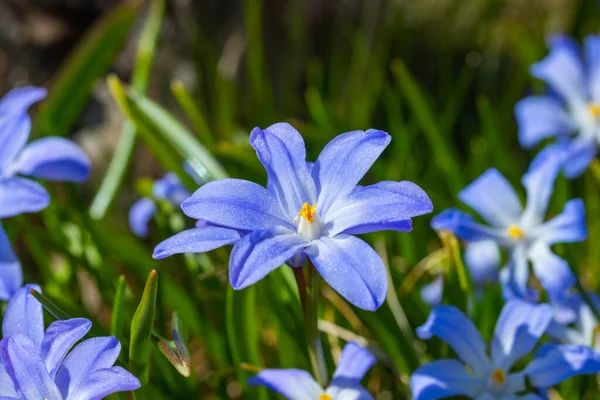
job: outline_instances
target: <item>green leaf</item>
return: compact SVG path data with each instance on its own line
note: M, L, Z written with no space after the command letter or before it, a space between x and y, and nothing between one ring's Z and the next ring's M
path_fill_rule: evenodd
M452 155L457 153L446 140L437 122L437 117L423 92L408 71L402 61L396 60L392 65L392 71L405 98L421 128L426 138L429 142L432 148L434 159L438 161L440 168L447 174L449 189L457 193L463 187L461 175L461 172L455 158Z
M39 117L39 127L44 135L65 136L85 106L92 92L94 85L98 79L105 75L116 56L123 46L142 2L138 0L130 0L122 3L95 24L80 41L67 60L60 68L50 85L49 94L42 107Z
M117 148L90 209L91 218L99 219L104 217L117 192L122 183L135 147L136 130L131 122L125 120ZM155 0L151 3L145 26L139 40L137 58L132 77L132 89L144 94L147 86L156 45L163 19L165 6L164 0Z
M242 364L249 364L255 366L261 365L258 344L259 346L259 326L256 314L256 306L255 302L256 292L256 286L251 286L243 290L237 291L230 287L228 288L226 302L226 315L227 333L233 359L234 365L239 367ZM245 386L247 379L251 376L248 372L238 369L238 378L240 383ZM251 398L263 399L267 398L266 391L262 388L251 389L258 395Z
M123 310L125 297L126 283L125 277L121 275L118 280L113 305L111 321L110 335L114 336L119 338L121 333L124 320Z
M41 293L33 289L29 289L30 292L42 305L52 316L58 320L66 320L70 319L67 313L45 296Z
M130 362L130 372L137 376L143 385L147 383L149 379L149 364L151 337L155 317L156 305L156 301L158 290L158 275L155 269L149 274L140 303L133 317L131 328L131 340L129 352Z

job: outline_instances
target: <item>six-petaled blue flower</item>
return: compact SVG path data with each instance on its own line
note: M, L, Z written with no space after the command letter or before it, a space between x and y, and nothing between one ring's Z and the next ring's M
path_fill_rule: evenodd
M135 390L140 387L140 382L132 374L120 367L113 366L120 352L120 342L114 337L98 337L85 340L75 346L90 330L92 324L88 319L77 318L52 322L44 333L43 307L29 292L30 288L40 290L36 285L29 285L20 289L11 299L3 319L2 327L3 337L0 343L0 398L4 400L16 399L21 400L98 400L116 392Z
M569 200L565 205L562 213L547 221L544 221L555 180L562 165L556 158L549 156L532 166L522 181L527 193L527 205L523 211L518 197L509 183L496 169L490 169L459 193L459 199L479 213L492 226L484 226L475 222L470 215L455 209L446 210L434 218L432 225L435 229L448 230L467 241L494 240L499 246L510 249L510 258L508 266L501 274L501 278L518 297L528 298L531 294L527 287L529 272L529 261L532 261L533 271L545 289L550 292L560 292L573 286L575 279L566 261L554 254L551 250L552 244L582 241L587 237L584 206L581 199ZM493 255L484 253L482 248L480 257L488 257Z
M597 153L600 142L600 36L586 36L582 52L576 42L566 36L554 36L550 41L551 53L543 60L533 65L531 69L532 75L546 82L553 92L543 96L529 96L516 104L516 116L519 127L519 138L522 145L527 148L532 147L545 138L554 137L558 140L543 152L553 152L565 158L564 172L567 177L573 178L584 172Z
M488 356L486 344L474 325L464 314L454 307L442 305L434 309L424 325L418 328L417 333L421 339L429 339L436 336L447 343L455 352L459 359L446 359L434 361L419 368L413 373L410 384L414 400L432 400L461 395L480 400L513 400L517 399L542 400L543 396L533 393L526 394L526 378L537 389L542 390L553 386L575 375L596 373L600 371L600 356L587 346L577 345L544 345L539 348L533 360L521 371L513 371L514 364L531 352L547 329L553 317L552 308L546 304L538 305L515 299L507 302L498 318L490 348L491 357Z
M375 357L367 350L355 342L349 342L342 352L331 385L324 390L307 371L296 369L266 369L247 381L251 386L258 385L264 386L282 395L288 400L372 400L373 396L359 383L376 361Z
M44 98L46 94L45 88L26 87L13 90L0 101L0 220L24 213L40 211L48 205L50 200L48 192L39 183L19 176L23 175L53 181L81 182L88 178L90 163L84 152L71 141L57 137L46 137L27 144L31 127L31 121L27 113L28 108L34 103ZM19 262L13 251L1 224L0 226L0 299L7 300L22 284L22 274Z
M368 244L352 235L384 230L408 231L412 229L411 218L433 211L431 201L423 190L411 182L382 182L368 186L356 186L392 139L388 134L379 130L355 131L336 136L323 150L314 165L307 164L305 146L301 135L290 124L280 123L263 130L256 128L251 133L250 142L268 173L269 183L266 188L250 181L235 179L226 179L207 183L181 204L184 213L193 218L204 221L215 230L205 229L198 235L187 233L157 246L154 256L159 258L184 250L206 251L225 241L230 243L233 238L222 238L229 229L229 235L239 237L231 253L229 275L232 286L236 289L241 289L254 283L285 262L294 267L301 267L306 257L310 259L325 281L350 302L363 309L375 310L383 303L387 289L387 274L381 258Z

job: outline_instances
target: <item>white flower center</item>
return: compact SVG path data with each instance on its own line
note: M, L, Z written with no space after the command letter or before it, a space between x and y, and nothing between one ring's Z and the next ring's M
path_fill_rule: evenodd
M297 232L302 236L308 240L311 241L321 236L323 229L323 225L319 217L319 215L316 209L316 204L311 205L307 202L303 204L303 205L294 221L295 222L299 221L297 228Z

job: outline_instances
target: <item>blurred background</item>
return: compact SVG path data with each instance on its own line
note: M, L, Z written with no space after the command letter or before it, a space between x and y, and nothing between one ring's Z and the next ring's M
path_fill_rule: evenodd
M289 120L304 136L312 160L333 136L349 130L375 128L389 132L394 140L364 180L412 180L424 188L433 200L435 213L457 204L456 193L489 167L496 167L517 187L534 153L520 149L513 112L515 103L527 94L543 90L543 86L529 76L529 66L547 54L546 39L556 32L580 38L600 31L600 12L596 0L251 0L168 0L155 39L139 40L151 15L144 0L0 0L0 94L23 84L49 87L50 98L37 109L34 134L69 136L82 145L93 161L92 179L84 186L52 185L55 201L41 216L23 216L5 223L22 261L28 281L42 282L47 293L73 314L93 318L98 333L107 333L117 277L125 274L129 288L125 315L133 313L149 270L157 268L161 277L155 329L169 337L170 312L177 309L189 331L194 370L190 379L181 378L156 351L150 371L157 398L267 398L266 392L247 389L242 381L260 366L309 368L304 342L302 317L288 272L274 273L251 290L233 293L227 286L227 249L196 257L179 256L158 262L150 258L154 246L187 223L175 208L163 207L149 239L137 239L130 234L126 216L132 202L149 193L149 180L161 177L167 167L188 158L184 151L160 153L160 142L169 143L169 130L161 130L160 121L150 121L122 163L123 178L103 200L96 198L124 131L124 114L112 97L105 77L112 73L155 102L201 143L230 175L264 183L266 176L247 141L251 128ZM408 398L408 376L422 358L423 348L408 333L424 321L429 310L420 299L417 289L431 280L445 260L436 233L428 227L431 216L416 218L414 233L368 235L368 239L388 262L401 309L394 301L374 314L354 309L325 286L322 317L336 326L327 333L330 367L352 331L381 348L384 358L366 384L380 399ZM600 261L600 215L598 183L590 172L577 182L558 181L551 212L558 212L566 199L583 195L589 211L590 241L557 250L578 267L587 287L595 290ZM489 334L501 305L498 289L492 286L487 304L496 311L477 317ZM138 48L156 49L145 58L138 55ZM433 353L448 351L434 346ZM126 327L121 338L127 345Z

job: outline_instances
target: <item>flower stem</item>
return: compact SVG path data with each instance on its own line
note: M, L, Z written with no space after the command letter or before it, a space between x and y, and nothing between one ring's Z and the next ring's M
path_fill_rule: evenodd
M307 303L306 305L307 299L307 287L306 280L304 272L304 268L292 268L295 277L299 292L300 300L303 310L305 316L307 311L306 309Z
M305 314L308 348L309 354L315 377L321 386L325 388L327 385L327 376L328 376L326 363L318 325L319 281L319 275L312 263L308 260L308 283L307 290Z

